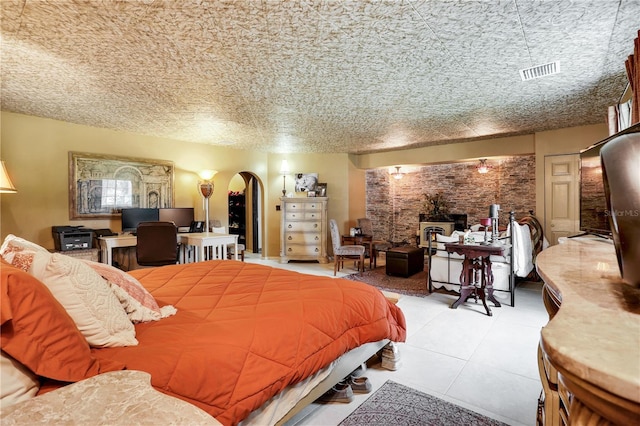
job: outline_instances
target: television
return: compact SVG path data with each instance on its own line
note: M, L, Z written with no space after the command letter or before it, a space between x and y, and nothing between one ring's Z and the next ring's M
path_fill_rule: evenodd
M123 208L121 214L122 232L135 232L140 222L151 221L159 221L159 209L155 208Z
M159 211L159 221L169 221L174 223L178 229L183 228L188 229L194 220L194 208L160 208Z
M579 189L580 230L584 233L610 238L612 234L605 190L604 185L600 155L600 150L611 140L624 134L640 132L640 125L634 125L599 142L581 151L579 155L580 159L580 176Z

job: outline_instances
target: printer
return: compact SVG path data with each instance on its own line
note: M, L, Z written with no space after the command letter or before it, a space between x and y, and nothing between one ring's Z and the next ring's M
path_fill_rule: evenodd
M93 230L85 228L82 226L52 226L52 233L56 252L57 251L63 251L89 249L92 248L93 242Z

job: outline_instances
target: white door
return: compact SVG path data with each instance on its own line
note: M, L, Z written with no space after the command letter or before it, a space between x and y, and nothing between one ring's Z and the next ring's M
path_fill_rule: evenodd
M557 245L558 238L576 234L579 230L579 154L570 154L570 155L545 156L545 224L544 231L550 245Z

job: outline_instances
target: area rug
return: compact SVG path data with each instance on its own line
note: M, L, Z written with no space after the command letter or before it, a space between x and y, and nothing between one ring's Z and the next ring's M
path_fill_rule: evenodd
M343 421L338 426L385 425L392 425L396 426L409 425L413 426L422 425L426 426L477 425L505 425L505 424L451 403L392 381L386 381L380 388Z
M353 274L343 277L346 279L363 282L373 286L379 289L394 292L401 294L407 295L424 297L428 295L426 277L427 279L427 272L421 271L407 278L395 276L388 276L386 272L385 266L366 271L361 275L357 274Z

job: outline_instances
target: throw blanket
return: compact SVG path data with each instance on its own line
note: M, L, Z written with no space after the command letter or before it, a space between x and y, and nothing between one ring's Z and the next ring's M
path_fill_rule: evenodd
M532 251L533 250L530 230L528 225L521 225L515 222L513 230L514 257L513 261L514 263L513 267L515 275L519 277L526 277L534 267Z
M153 386L161 391L190 402L205 410L224 424L236 424L288 385L308 377L346 352L362 344L387 338L396 341L404 341L406 336L405 318L399 308L387 301L380 291L365 284L346 280L315 276L237 261L213 261L138 270L130 272L153 294L160 306L173 304L177 309L176 315L155 322L135 324L138 346L91 350L96 357L124 363L128 369L145 371L151 374Z

